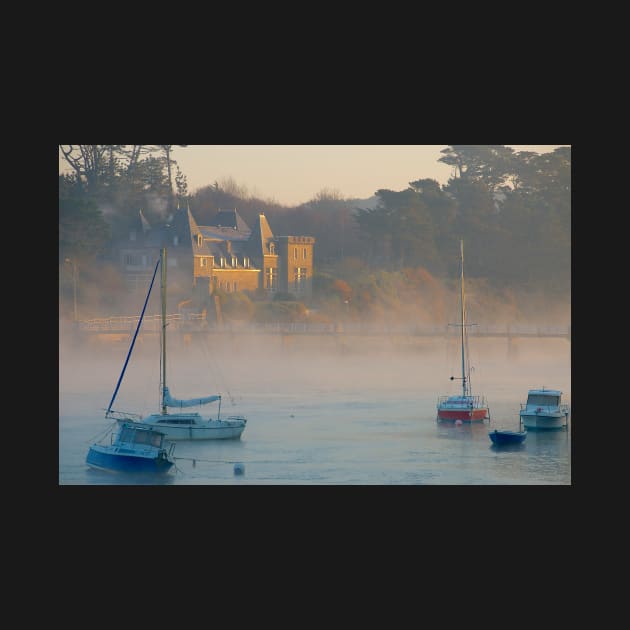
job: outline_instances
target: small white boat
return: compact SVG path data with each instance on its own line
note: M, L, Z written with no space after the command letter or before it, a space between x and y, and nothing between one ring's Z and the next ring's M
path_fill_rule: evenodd
M177 399L172 397L166 384L166 256L166 249L162 247L141 315L117 386L106 413L106 417L116 419L118 423L153 429L163 434L169 440L198 440L239 439L246 426L247 420L243 415L234 415L222 419L220 415L221 395L213 395L190 399ZM161 374L160 401L161 413L156 413L143 417L137 414L113 411L112 406L115 399L134 345L136 337L140 328L157 270L161 264L161 299L162 315L161 338ZM198 413L194 412L180 411L184 408L209 404L218 401L217 418L204 418ZM168 407L180 410L172 413L167 412Z
M527 403L521 403L520 418L522 425L527 429L541 430L548 429L562 429L568 426L568 421L570 409L568 404L561 403L562 391L551 389L545 389L544 387L540 389L532 389L528 391Z

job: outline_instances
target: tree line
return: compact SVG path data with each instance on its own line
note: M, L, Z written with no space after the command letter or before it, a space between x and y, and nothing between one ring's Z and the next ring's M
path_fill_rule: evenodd
M346 199L339 192L324 188L312 199L297 206L287 206L250 195L245 187L230 179L214 182L190 195L184 175L171 154L174 145L60 145L60 151L71 172L59 176L59 262L70 256L88 267L106 259L112 241L126 234L141 207L150 223L163 221L179 204L187 204L200 225L208 224L220 208L236 208L247 223L252 227L259 212L264 211L276 235L308 235L316 238L316 288L338 294L342 304L351 303L343 294L349 290L360 295L359 277L368 284L391 273L407 282L418 273L440 278L457 277L460 238L465 240L466 277L476 278L496 290L537 291L563 298L570 297L571 243L571 148L565 146L544 154L514 150L502 145L452 145L444 149L439 160L452 168L451 177L445 185L426 177L413 181L403 190L377 189L368 208L367 200Z

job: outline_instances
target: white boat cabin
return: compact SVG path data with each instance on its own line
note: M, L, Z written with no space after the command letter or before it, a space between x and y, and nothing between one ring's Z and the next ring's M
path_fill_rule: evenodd
M561 398L562 392L558 390L553 390L538 389L534 390L529 390L526 404L527 406L546 407L559 407Z
M158 431L148 428L132 426L123 423L117 436L117 442L131 444L135 446L142 445L152 446L158 448L162 448L164 434Z
M190 413L164 414L154 414L146 418L144 422L151 423L151 425L161 424L170 425L181 425L188 426L192 425L203 424L200 414L195 412Z

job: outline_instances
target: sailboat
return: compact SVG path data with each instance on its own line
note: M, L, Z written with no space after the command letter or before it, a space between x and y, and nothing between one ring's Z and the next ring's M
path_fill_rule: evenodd
M490 417L489 410L485 397L472 394L470 374L470 361L467 355L468 343L467 326L472 325L466 323L466 311L464 281L464 251L463 240L460 240L460 259L461 263L460 288L461 324L453 324L461 328L461 371L462 391L461 395L445 396L439 396L437 404L437 421L469 422L482 421ZM457 378L451 375L450 380L454 380Z
M194 440L239 439L246 426L247 420L243 415L234 415L224 418L220 418L221 395L212 395L198 398L186 399L179 399L172 397L166 382L166 288L167 251L162 247L158 263L161 267L161 367L160 400L161 412L153 414L133 420L139 425L152 428L161 432L170 440ZM197 412L186 412L181 409L204 405L218 401L217 419L209 418L204 418ZM132 420L129 416L118 418L119 422ZM179 409L175 412L168 412L168 407Z

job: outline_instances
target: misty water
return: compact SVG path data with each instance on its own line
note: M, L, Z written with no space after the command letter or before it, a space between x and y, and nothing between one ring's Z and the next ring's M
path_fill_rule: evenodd
M530 431L523 446L493 447L487 432L495 428L518 430L520 404L525 402L528 388L547 387L563 391L562 401L571 404L571 345L567 339L516 339L510 346L505 339L470 339L473 393L487 396L491 421L460 425L436 422L437 396L460 393L460 381L448 379L459 374L459 349L455 339L402 337L356 338L262 335L199 336L186 343L180 339L168 345L167 382L174 397L183 398L222 393L221 415L242 414L249 420L240 440L178 441L174 452L176 467L164 477L139 477L93 470L84 463L89 448L113 423L103 417L127 355L129 338L113 343L93 339L79 341L66 331L60 334L59 373L59 485L143 484L196 485L327 485L567 485L571 484L571 430L543 432ZM157 338L148 336L138 341L113 408L145 415L159 411L159 350ZM216 418L217 404L190 409ZM234 464L244 465L244 475L235 474Z

